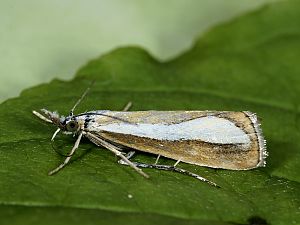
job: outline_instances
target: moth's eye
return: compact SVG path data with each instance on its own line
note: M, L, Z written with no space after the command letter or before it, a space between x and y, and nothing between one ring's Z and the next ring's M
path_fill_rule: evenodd
M78 129L78 123L75 121L69 121L71 122L67 123L66 127L68 131L72 131L70 132L75 131Z

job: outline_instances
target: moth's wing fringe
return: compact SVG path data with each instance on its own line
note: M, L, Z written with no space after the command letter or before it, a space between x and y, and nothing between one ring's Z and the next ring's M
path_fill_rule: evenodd
M268 155L268 153L266 147L266 141L262 132L261 125L257 116L255 113L248 111L244 111L244 112L250 119L254 127L255 131L257 135L259 147L260 153L260 158L258 163L256 167L265 167L266 165L266 159Z

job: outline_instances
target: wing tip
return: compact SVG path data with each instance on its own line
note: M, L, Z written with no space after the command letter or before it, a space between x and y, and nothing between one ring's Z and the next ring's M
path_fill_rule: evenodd
M260 151L259 161L256 167L265 167L266 165L266 159L268 156L268 152L266 146L266 141L263 134L260 121L259 120L256 114L257 113L255 113L248 111L244 111L244 112L250 119L253 124L255 131L256 132L259 146L259 153Z

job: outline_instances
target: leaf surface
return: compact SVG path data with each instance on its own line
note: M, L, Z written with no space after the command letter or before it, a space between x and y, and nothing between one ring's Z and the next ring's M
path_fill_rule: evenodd
M20 97L6 101L0 105L0 166L0 216L3 224L28 224L43 220L44 224L65 224L69 222L75 224L155 224L299 224L300 168L300 131L299 107L300 85L300 33L300 5L293 1L274 4L217 27L199 39L193 48L171 61L162 63L156 60L143 50L135 47L118 49L90 62L79 70L73 80L67 81L56 80L24 91ZM96 82L88 96L77 108L77 112L100 109L120 110L129 100L134 103L132 110L229 110L236 111L247 110L255 112L262 118L262 125L270 155L267 161L267 167L246 171L220 170L195 166L181 163L181 167L191 170L219 184L223 188L217 189L186 176L170 172L144 169L152 177L146 180L129 168L117 164L117 158L107 151L90 144L86 139L82 144L72 163L55 176L47 177L47 172L55 167L64 159L54 152L50 142L50 138L55 128L44 123L32 115L31 111L44 108L66 115L81 94L94 79ZM135 160L149 162L154 162L156 156L142 153ZM67 136L64 149L70 149L75 139ZM161 163L174 163L170 160L162 159Z

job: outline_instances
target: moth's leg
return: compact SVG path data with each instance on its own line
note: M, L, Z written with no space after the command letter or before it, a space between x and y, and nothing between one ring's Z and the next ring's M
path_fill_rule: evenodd
M122 149L98 137L91 133L87 132L84 134L97 142L97 144L98 144L106 148L112 152L117 156L118 156L126 163L144 177L149 178L149 176L145 173L133 163L122 154Z
M52 175L56 173L60 170L65 166L67 165L71 158L74 153L78 147L83 134L84 133L80 132L76 141L72 149L68 155L68 157L66 157L65 161L56 168L48 173L48 175Z
M181 160L179 160L181 159L177 160L173 166L174 167L176 167L178 165Z
M199 180L207 183L215 187L221 188L217 184L205 178L200 176L200 175L193 173L187 170L175 167L180 161L179 159L175 164L174 166L166 165L148 164L145 163L133 162L137 167L144 168L152 168L161 170L172 171L184 174L190 176L191 176ZM121 164L126 165L127 165L126 162L120 162Z
M127 111L131 108L132 104L132 102L128 102L126 106L124 107L122 111Z
M130 151L126 154L125 155L125 156L128 160L132 158L134 156L135 152L136 151ZM125 161L122 159L118 160L118 163L121 164L126 164L127 165Z
M154 164L157 165L159 159L161 155L159 153Z
M54 141L55 136L62 130L59 128L54 132L54 133L51 139L51 141Z
M130 151L124 156L128 159L130 159L134 156L135 152L136 151ZM123 165L128 165L126 162L121 159L117 162L120 164ZM155 165L156 165L158 160L160 156L159 154L156 160ZM138 164L136 162L133 163Z
M213 182L197 174L191 172L187 170L179 168L173 166L163 165L158 165L156 166L161 166L161 168L157 168L157 169L168 170L174 171L180 173L188 175L193 177L199 180L207 183L215 187L220 188L220 186Z

